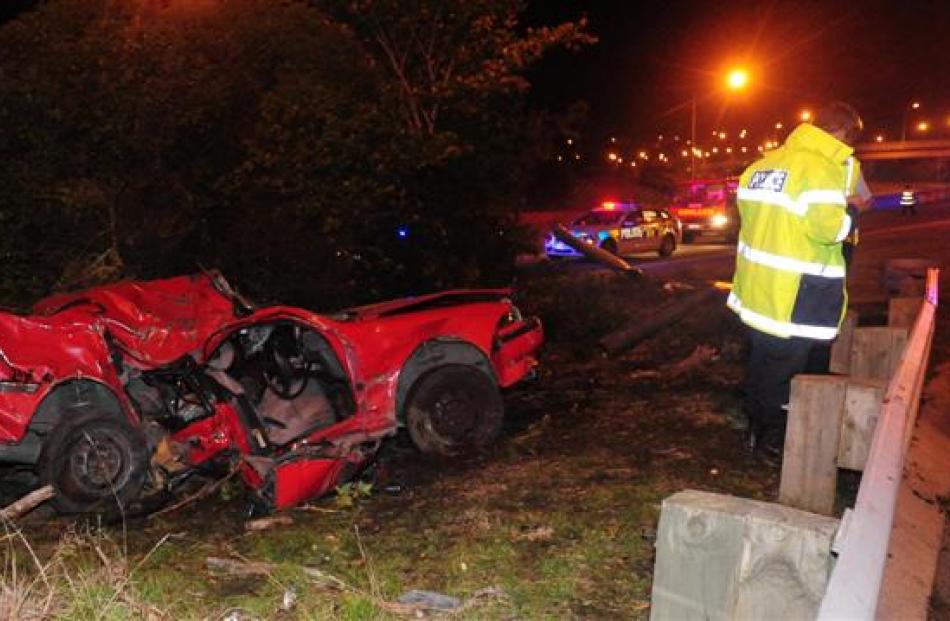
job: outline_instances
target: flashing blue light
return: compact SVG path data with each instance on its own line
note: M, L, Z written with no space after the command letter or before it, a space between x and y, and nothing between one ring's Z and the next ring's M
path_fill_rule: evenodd
M404 239L408 237L409 233L409 226L400 226L396 228L396 233L399 238Z
M610 237L610 236L609 232L605 231L599 231L598 233L598 237L601 241L605 240Z

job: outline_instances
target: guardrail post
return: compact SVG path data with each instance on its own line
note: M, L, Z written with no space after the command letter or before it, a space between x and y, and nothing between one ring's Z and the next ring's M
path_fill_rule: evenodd
M830 372L838 374L847 375L850 371L853 336L857 323L858 315L853 310L847 311L837 338L833 341L830 355L829 368Z
M779 494L779 503L820 514L829 515L833 512L837 479L836 459L838 454L841 420L846 398L848 379L844 377L797 375L792 380Z
M841 423L840 439L837 456L837 467L859 471L863 471L866 463L875 427L879 418L886 389L886 383L882 381L850 379L848 383Z
M912 326L920 310L921 305L924 301L922 296L917 296L913 297L893 297L888 300L888 327L910 329Z
M908 332L906 328L879 327L864 327L855 329L853 337L849 375L855 378L889 380L892 376L900 360L907 342Z

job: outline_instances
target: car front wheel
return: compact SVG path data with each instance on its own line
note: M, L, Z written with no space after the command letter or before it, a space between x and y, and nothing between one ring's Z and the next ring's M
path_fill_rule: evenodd
M406 422L410 436L415 444L422 452L449 455L483 447L494 441L500 432L503 419L503 404L499 390L492 378L478 369L469 365L454 364L440 367L423 376L414 386L407 399Z
M56 493L51 503L61 513L112 512L139 498L144 484L148 465L148 452L144 436L125 419L93 411L79 414L67 413L45 442L39 465L42 484L52 484Z
M666 257L671 255L675 250L676 246L676 242L674 236L667 233L663 238L660 246L658 250L658 254L662 257Z

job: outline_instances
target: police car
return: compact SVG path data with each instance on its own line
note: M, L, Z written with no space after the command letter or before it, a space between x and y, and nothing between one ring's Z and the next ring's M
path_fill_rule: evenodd
M645 207L633 202L614 202L608 201L579 217L568 227L573 235L582 241L599 247L614 254L625 255L647 252L656 252L661 256L670 256L681 241L681 224L665 210ZM545 241L546 255L552 258L583 256L578 251L559 240L552 233Z

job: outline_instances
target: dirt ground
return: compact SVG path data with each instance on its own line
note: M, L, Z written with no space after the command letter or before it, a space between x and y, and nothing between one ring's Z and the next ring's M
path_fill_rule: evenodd
M128 584L142 600L170 618L218 618L234 609L253 618L391 618L391 601L411 588L440 592L475 602L462 618L647 618L659 504L664 497L684 489L706 490L774 501L778 486L779 466L742 451L741 379L745 345L742 327L718 297L621 355L603 356L596 339L630 321L651 316L709 282L636 279L610 272L541 265L526 270L520 279L518 301L524 312L543 316L547 336L540 377L505 394L507 423L499 444L482 454L449 460L423 457L401 436L384 447L375 470L371 495L348 490L288 513L294 524L265 533L246 533L241 487L227 484L216 494L157 520L133 519L119 525L94 526L94 532L117 545L136 569ZM90 526L38 511L23 526L41 555L54 549L62 534ZM205 565L209 555L275 564L267 578L216 576ZM857 478L842 475L839 490L842 505L853 499ZM280 609L278 602L292 590L300 602L290 611ZM103 606L94 599L64 616L84 619L80 611ZM945 334L934 355L950 355ZM314 582L313 571L333 579Z

